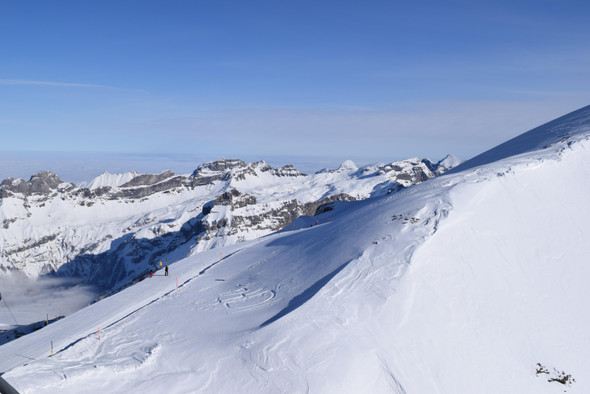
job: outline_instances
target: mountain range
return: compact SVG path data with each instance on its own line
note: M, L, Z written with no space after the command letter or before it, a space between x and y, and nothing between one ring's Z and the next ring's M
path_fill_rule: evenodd
M0 272L21 272L32 277L47 275L81 278L103 290L111 290L141 277L163 260L172 262L196 252L253 239L279 230L300 216L314 216L318 208L337 201L354 201L389 193L421 182L443 173L459 163L458 159L450 155L436 164L428 160L412 159L360 168L349 160L335 170L324 170L312 175L302 174L290 165L275 169L264 162L246 163L238 159L213 161L200 165L191 175L178 175L168 171L157 174L141 174L134 172L119 174L106 173L88 182L77 185L63 182L56 174L46 171L32 176L29 180L6 178L0 185Z

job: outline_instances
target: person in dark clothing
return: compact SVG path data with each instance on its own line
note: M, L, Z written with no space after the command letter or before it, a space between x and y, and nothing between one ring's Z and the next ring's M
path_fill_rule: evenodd
M168 276L168 267L166 263L165 270L165 276Z

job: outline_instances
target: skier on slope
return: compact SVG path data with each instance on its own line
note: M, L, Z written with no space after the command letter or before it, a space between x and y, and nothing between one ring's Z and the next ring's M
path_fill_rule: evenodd
M150 269L149 275L151 279L153 276L153 271Z
M165 271L165 276L168 276L168 266L166 262Z

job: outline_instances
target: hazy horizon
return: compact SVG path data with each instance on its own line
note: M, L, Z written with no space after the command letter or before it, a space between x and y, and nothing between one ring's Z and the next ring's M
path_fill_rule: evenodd
M159 173L166 170L179 174L189 174L196 169L199 165L211 160L222 159L222 157L201 157L190 155L169 155L87 152L76 153L72 152L36 152L32 151L12 152L0 152L0 181L10 177L28 180L33 175L43 171L51 171L67 182L78 183L91 180L105 172L114 173L121 173L135 171L142 173ZM291 164L300 172L310 174L325 168L336 168L346 160L351 160L360 167L367 164L384 163L411 158L412 156L401 158L382 159L365 157L328 157L324 158L299 156L279 156L258 157L251 155L235 155L224 159L240 159L246 162L252 162L262 160L275 167ZM435 162L443 159L446 155L435 158L427 158Z
M332 163L348 159L356 162L391 161L409 157L441 158L450 153L465 160L539 125L590 104L590 57L587 50L589 4L581 2L433 1L414 3L334 1L314 2L215 2L143 3L104 1L97 3L10 2L4 5L0 36L5 37L0 72L0 150L8 151L106 152L114 154L216 158L223 157L256 158L304 157L304 162ZM31 164L13 159L13 176ZM170 167L143 163L139 170ZM89 170L72 178L89 178Z

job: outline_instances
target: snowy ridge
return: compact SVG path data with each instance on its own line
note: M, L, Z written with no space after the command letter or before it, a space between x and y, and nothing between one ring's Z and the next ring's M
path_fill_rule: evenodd
M587 310L590 243L590 210L585 209L590 191L590 136L584 123L571 128L568 122L580 119L577 114L550 127L568 131L568 140L556 136L557 142L512 155L516 149L509 144L496 152L502 160L439 177L403 190L360 201L336 202L314 218L321 224L309 227L305 217L297 218L295 229L193 255L172 264L170 277L156 275L38 331L0 347L0 371L7 372L2 376L21 392L103 392L106 385L111 392L183 392L250 393L300 392L345 393L590 393L590 369ZM56 357L49 358L49 341L54 341Z
M92 190L97 189L103 187L108 187L112 188L120 186L128 182L134 178L140 175L138 172L127 172L119 174L113 174L105 172L99 176L88 182L82 182L77 185L80 188L86 188Z
M585 138L590 132L590 106L587 106L538 127L520 135L471 159L454 168L454 172L462 171L471 168L491 163L506 158L547 148L557 143L566 141L573 142L581 138Z

